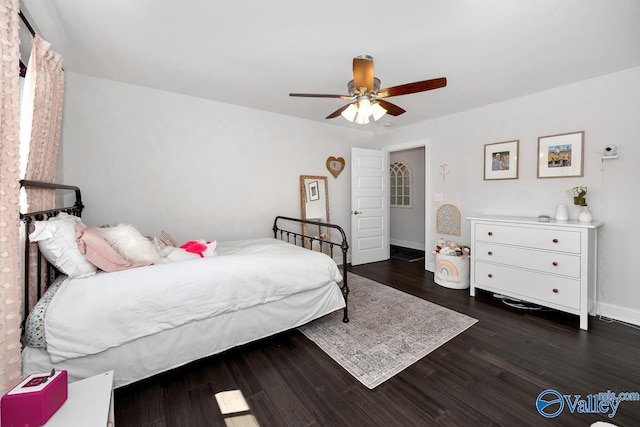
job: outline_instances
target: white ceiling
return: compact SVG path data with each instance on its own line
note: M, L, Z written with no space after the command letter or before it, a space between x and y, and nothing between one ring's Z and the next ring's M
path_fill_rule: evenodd
M384 131L387 121L395 128L629 68L640 66L640 0L421 0L371 1L325 0L313 3L297 0L236 0L223 2L202 0L22 0L23 10L39 34L62 56L67 71L149 87L372 132ZM346 84L352 77L352 57L365 53L374 56L376 74L384 87L447 76L447 88L387 99L408 111L399 117L386 116L378 122L363 126L352 124L340 117L326 121L324 117L344 105L341 99L289 98L289 92L347 94Z

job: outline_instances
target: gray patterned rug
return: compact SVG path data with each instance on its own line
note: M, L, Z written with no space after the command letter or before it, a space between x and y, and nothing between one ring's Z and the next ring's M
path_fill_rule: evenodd
M346 324L342 322L342 309L299 328L302 333L314 342L331 357L368 388L372 389L403 370L473 325L478 320L352 273L348 273L350 322Z

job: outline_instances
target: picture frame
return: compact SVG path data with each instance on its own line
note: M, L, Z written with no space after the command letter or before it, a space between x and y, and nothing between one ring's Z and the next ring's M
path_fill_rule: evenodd
M317 181L312 181L308 183L308 189L309 201L314 201L319 200L320 197L318 185L318 181L316 180Z
M538 137L538 169L537 178L545 178L582 177L584 173L583 169L584 151L584 131L575 132Z
M496 143L485 144L484 149L484 180L495 180L518 179L519 175L519 140L514 140Z
M345 161L343 157L339 157L329 156L326 161L326 167L336 180L340 174L344 169L345 165Z

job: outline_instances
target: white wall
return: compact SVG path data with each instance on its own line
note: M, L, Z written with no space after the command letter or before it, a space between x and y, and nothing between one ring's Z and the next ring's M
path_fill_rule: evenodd
M430 137L429 197L433 200L434 193L444 193L444 201L459 206L463 217L480 214L494 214L532 216L554 213L555 205L562 203L570 205L570 217L576 219L579 209L565 192L571 187L583 184L588 186L587 201L596 219L606 222L599 235L598 278L597 301L600 314L640 325L640 270L635 245L640 239L640 227L634 222L633 215L640 207L638 187L640 176L640 67L627 70L551 90L394 130L376 137L376 146L383 147ZM584 178L537 179L537 162L538 136L585 130ZM519 180L483 181L483 158L484 144L513 140L520 140ZM617 144L621 158L602 163L599 152L608 144ZM438 172L438 164L448 162L450 171L444 183ZM462 241L469 243L469 223L463 220ZM434 217L436 206L435 202L427 213L430 224L435 224ZM435 241L426 242L427 247L435 246Z
M413 197L411 208L402 207L394 208L390 208L390 243L395 245L424 250L425 248L425 147L392 152L390 154L390 163L397 161L404 161L409 167L412 174L412 184L411 189Z
M589 186L587 199L596 219L606 222L600 233L598 309L603 314L640 325L640 273L633 246L640 238L640 227L634 224L632 215L640 205L635 187L640 177L637 161L640 157L640 67L399 129L375 137L371 134L200 99L69 73L67 77L60 166L62 182L81 186L86 207L84 218L90 224L129 222L151 235L165 228L179 240L202 238L222 240L269 235L273 215L299 215L299 174L328 175L332 222L340 224L350 236L350 173L347 168L336 181L324 167L327 156L344 157L349 166L351 147L389 147L429 138L429 185L427 196L432 202L434 193L444 193L444 201L459 206L464 217L479 214L537 215L552 214L557 203L572 203L565 190L580 183ZM580 130L586 131L584 178L536 179L537 137ZM483 181L483 144L520 139L519 180ZM617 144L622 158L601 163L599 153L606 144ZM444 183L438 172L438 164L448 162L450 171ZM469 242L468 222L464 221L461 242ZM434 225L435 202L427 213L427 223ZM570 205L570 213L575 219L579 208ZM435 238L424 244L428 248L435 246Z
M326 170L325 163L329 156L344 157L348 166L351 146L372 146L373 134L365 133L240 107L67 72L61 156L61 181L81 187L86 208L83 217L89 225L120 222L133 224L147 235L154 235L164 229L180 241L202 238L220 241L270 235L274 215L300 216L299 175L328 175L331 221L350 231L350 173L347 169L336 179Z

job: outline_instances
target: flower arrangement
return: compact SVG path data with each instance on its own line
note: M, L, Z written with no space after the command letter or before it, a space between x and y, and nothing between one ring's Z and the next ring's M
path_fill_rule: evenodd
M577 186L568 190L568 194L573 197L575 206L576 205L583 206L587 206L586 197L587 191L587 187L585 186Z

